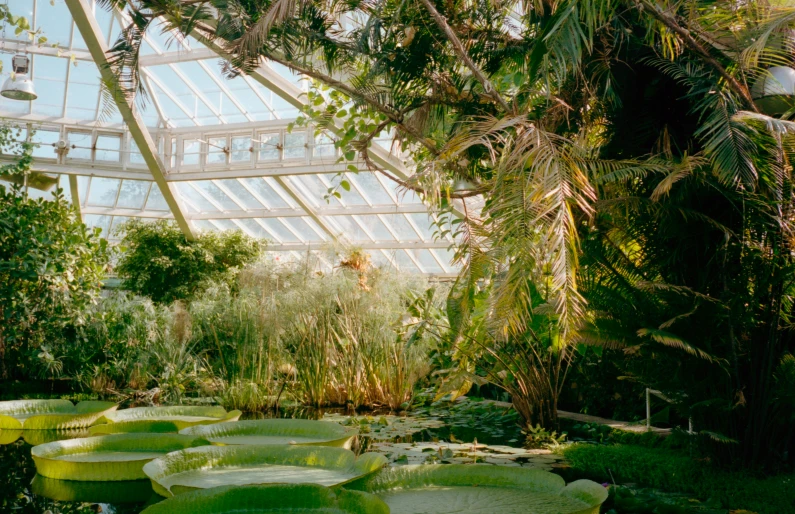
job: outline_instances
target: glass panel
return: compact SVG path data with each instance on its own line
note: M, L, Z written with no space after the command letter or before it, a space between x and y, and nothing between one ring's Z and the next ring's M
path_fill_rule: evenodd
M389 232L385 226L376 215L362 215L358 216L354 216L374 237L376 240L383 241L395 241L395 238Z
M195 181L191 184L206 194L206 196L218 203L224 210L241 210L241 206L239 206L225 193L210 181Z
M395 232L401 241L417 241L421 239L403 214L390 214L381 216L382 220L386 221Z
M340 187L337 187L337 191L341 193L341 201L347 205L356 206L368 205L366 201L358 191L352 186L349 191L346 191ZM342 180L346 180L349 184L353 184L348 174L341 175L335 174L326 174L322 176L331 184L335 186L339 185Z
M306 133L302 132L297 133L285 133L284 152L284 159L304 159L306 156Z
M410 253L419 261L425 272L430 273L443 273L444 269L440 265L433 257L428 250L422 249L416 250L404 250Z
M290 177L289 180L297 185L307 199L315 206L327 205L338 206L342 205L336 197L332 196L328 196L328 186L321 181L316 175L299 175Z
M265 133L263 134L259 134L258 138L259 142L258 145L259 147L258 160L263 161L270 161L279 160L280 154L279 146L281 145L280 133Z
M110 225L111 217L104 215L84 215L84 224L91 228L101 228L100 236L107 237L108 230Z
M117 208L123 208L142 209L147 194L152 184L151 182L131 180L123 180L117 204Z
M231 193L235 195L236 199L239 200L242 206L247 209L262 209L264 206L235 179L227 179L225 180L220 180L219 183L228 189Z
M33 113L59 117L63 115L63 111L65 98L66 74L68 63L67 59L55 57L36 55L33 59L32 72L38 98L32 103Z
M183 198L185 198L189 203L193 205L198 212L217 212L221 210L218 207L209 201L197 191L188 183L184 182L179 182L177 185L177 189Z
M227 160L226 145L226 138L216 138L208 138L208 145L207 164L226 164Z
M97 109L100 104L100 86L99 71L94 63L76 61L71 67L67 92L67 117L80 120L95 120Z
M375 205L395 205L394 200L389 195L375 176L373 172L365 171L348 174L351 180L355 182L363 192L366 197Z
M281 242L299 242L299 239L285 227L283 223L277 219L271 218L258 220L263 223Z
M322 241L326 241L329 237L326 231L323 230L311 217L305 217L301 219L311 228L312 228L314 233L318 235Z
M395 250L390 252L394 260L397 264L400 270L404 271L413 272L421 272L404 250Z
M323 158L334 157L336 154L336 150L333 139L324 133L319 135L315 139L315 145L313 151L313 156Z
M239 223L245 226L248 232L255 237L262 239L273 239L271 235L254 219L239 219Z
M251 152L252 142L250 136L246 135L247 136L235 136L231 138L231 162L250 162L252 153Z
M280 218L284 223L292 227L295 232L299 234L303 240L313 242L319 242L324 240L309 226L303 218L291 217L293 218Z
M47 44L57 44L63 47L69 47L72 28L73 25L71 15L64 1L59 0L55 2L48 0L38 0L36 14L36 28L43 28L43 34L48 39ZM30 21L31 17L27 13L21 14L27 10L21 7L26 4L32 6L32 2L28 0L13 0L11 4L11 12L16 15L25 15ZM9 30L7 36L15 37L12 30ZM21 38L28 35L24 32L16 38ZM18 4L23 4L18 6L22 9L17 10Z
M89 177L83 176L77 176L78 186L78 191L81 205L85 205L87 191L88 189Z
M448 272L455 272L460 266L454 263L453 265L454 251L450 249L434 249L430 251L436 255L443 264Z
M70 180L68 175L63 174L58 177L58 186L62 191L64 198L71 203L72 199L71 194Z
M350 216L332 216L328 218L333 220L341 229L339 234L353 242L362 241L371 242L372 240L366 232L356 223L353 220Z
M124 233L121 229L122 225L127 222L131 218L123 216L114 216L112 220L111 225L109 231L108 239L113 240L119 240L123 237Z
M129 164L137 166L145 166L146 164L144 159L139 150L137 145L134 140L130 139L130 145ZM172 153L172 167L174 158Z
M199 165L200 161L201 148L201 144L198 140L192 139L187 140L183 140L182 164L186 166L192 166Z
M90 132L68 132L69 150L67 156L68 160L78 159L83 160L90 160L91 158L92 136Z
M169 210L168 205L159 188L156 184L153 183L146 203L145 210L152 210L167 211Z
M233 221L225 219L216 219L211 221L221 230L225 231L236 230L240 230L239 228Z
M97 136L95 147L95 161L107 161L120 162L121 135L101 135L103 134Z
M37 129L31 137L31 141L36 144L33 150L33 156L37 158L57 159L57 155L55 149L52 145L58 142L60 138L60 132L56 130Z
M193 225L201 231L208 231L210 232L218 230L210 221L206 220L193 220Z
M112 207L115 203L121 181L117 179L95 177L91 179L88 201L88 205L107 207Z
M424 240L428 241L433 240L433 232L435 231L432 225L433 219L430 215L421 213L415 213L408 215L419 230Z
M269 184L266 180L259 178L251 178L249 179L242 179L256 194L266 202L266 207L271 208L281 208L292 207L283 200Z

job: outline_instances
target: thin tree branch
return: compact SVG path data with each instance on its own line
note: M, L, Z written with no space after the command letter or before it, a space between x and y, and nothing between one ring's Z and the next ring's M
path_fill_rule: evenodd
M513 111L505 100L498 92L488 78L472 60L461 42L446 20L436 9L430 0L420 0L442 30L447 38L451 43L456 52L484 88L484 91L502 107L506 113L512 113Z

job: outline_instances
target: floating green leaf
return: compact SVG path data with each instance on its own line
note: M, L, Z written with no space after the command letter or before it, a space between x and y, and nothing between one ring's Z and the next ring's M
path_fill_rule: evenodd
M142 503L147 501L153 494L150 483L142 480L110 482L93 482L69 480L61 480L49 478L37 474L31 484L31 490L36 495L59 501L120 504L129 503Z
M309 514L314 512L325 514L389 514L389 507L377 496L357 491L335 490L312 484L268 484L238 487L228 486L190 492L167 500L147 508L142 514L260 514L274 513L284 514L297 513Z
M312 483L327 486L336 486L361 478L382 468L388 462L382 455L371 453L363 454L357 458L349 449L315 446L290 446L268 445L256 446L238 445L234 446L214 446L188 449L168 454L145 465L144 472L151 478L154 491L163 496L170 496L194 490L227 485L244 485L274 483Z
M145 464L170 452L205 445L210 445L208 441L196 437L174 434L116 434L48 443L34 447L31 452L38 473L46 477L64 480L97 481L112 481L137 480L147 478L142 469Z
M111 402L91 401L79 402L76 406L67 400L18 400L0 402L0 429L45 430L58 430L82 428L89 427L101 418L116 410L117 406Z
M192 406L170 406L166 407L146 407L134 408L117 411L105 416L106 423L91 427L91 434L129 433L134 432L177 432L188 427L230 421L236 421L242 413L238 410L228 412L222 407Z
M527 514L599 514L600 506L607 498L607 490L597 483L587 480L578 480L567 486L562 478L557 475L541 470L485 465L425 465L396 467L365 480L360 481L350 486L377 494L389 505L392 514L441 514L466 512L470 514Z
M206 426L198 426L185 429L179 433L203 437L216 445L238 445L242 444L255 445L317 445L341 447L348 447L353 437L357 435L358 430L354 428L344 427L336 423L321 421L294 419L266 419L243 421Z

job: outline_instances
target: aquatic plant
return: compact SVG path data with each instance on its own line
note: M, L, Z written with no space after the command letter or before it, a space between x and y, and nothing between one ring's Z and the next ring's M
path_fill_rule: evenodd
M113 402L91 401L83 401L75 405L67 400L16 400L0 402L0 429L45 430L57 430L83 428L88 427L104 416L116 410L117 406Z
M348 448L353 437L358 434L358 429L343 426L332 422L296 419L266 419L264 420L251 420L213 425L195 426L181 431L180 433L204 438L214 444L221 445L235 445L239 444L252 445L284 445L331 446Z
M210 445L208 441L197 437L175 434L114 434L47 443L32 448L31 453L38 473L49 478L64 480L91 481L120 481L146 479L142 469L145 464L156 458L177 450L199 446Z
M92 434L102 434L136 432L176 432L195 425L203 425L223 422L236 421L242 415L241 411L233 411L227 412L223 407L215 406L167 406L163 407L141 407L126 409L107 414L100 421L106 422L89 428Z
M236 445L232 446L212 446L188 449L171 453L146 464L143 470L152 481L153 488L159 495L167 497L197 489L202 489L224 485L241 485L275 483L312 483L328 486L341 485L379 471L388 461L380 454L366 453L356 457L351 451L340 448L313 446L267 445L256 446Z

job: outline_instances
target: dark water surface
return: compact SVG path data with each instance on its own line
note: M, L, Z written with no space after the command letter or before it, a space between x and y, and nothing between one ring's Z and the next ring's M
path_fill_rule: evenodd
M53 432L47 431L0 431L0 513L33 514L111 513L122 514L139 514L146 506L164 500L153 492L148 480L125 482L83 482L49 479L36 474L35 466L30 453L31 446L51 441L88 436L88 431ZM506 433L493 431L493 424L478 422L483 420L473 419L469 422L463 422L460 418L450 419L440 416L446 423L444 427L422 429L409 435L394 438L400 442L419 442L444 440L477 441L488 444L513 444L506 441L515 440L519 433L518 426ZM300 409L281 413L281 417L319 419L324 413L316 410ZM360 436L354 445L354 452L366 451L370 438ZM245 416L248 420L274 416L261 414ZM367 413L368 416L380 416L380 413Z

